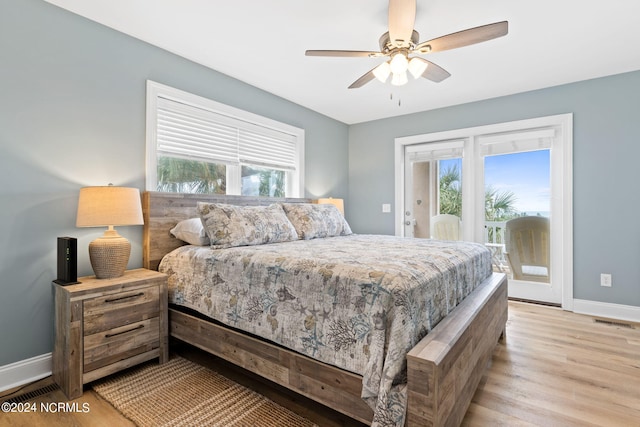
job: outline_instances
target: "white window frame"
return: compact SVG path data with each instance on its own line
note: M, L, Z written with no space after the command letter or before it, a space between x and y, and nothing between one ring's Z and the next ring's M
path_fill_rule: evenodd
M304 158L305 130L252 113L168 86L147 79L146 116L146 183L145 188L149 191L157 191L157 146L158 98L164 98L222 115L232 120L237 120L292 135L295 139L295 170L291 171L290 175L293 179L287 180L286 197L304 197ZM226 194L241 195L241 164L227 166Z

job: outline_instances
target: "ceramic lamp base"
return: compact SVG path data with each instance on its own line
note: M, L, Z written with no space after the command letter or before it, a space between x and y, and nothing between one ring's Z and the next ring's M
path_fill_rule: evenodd
M89 244L89 249L90 261L95 274L98 279L116 278L122 276L126 269L130 255L131 249L131 244L127 239L121 236L114 230L107 230L103 236L93 241Z

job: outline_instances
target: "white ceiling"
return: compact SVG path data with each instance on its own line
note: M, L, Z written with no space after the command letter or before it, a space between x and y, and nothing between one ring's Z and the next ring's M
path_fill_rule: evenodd
M304 56L305 49L378 50L378 37L387 30L387 1L383 0L93 0L45 0L54 4L328 116L349 124L422 111L640 69L640 1L636 0L458 0L418 0L415 28L423 41L468 28L504 20L509 20L509 32L507 36L480 44L425 56L451 73L451 77L438 84L425 79L413 80L399 88L375 80L358 89L346 89L351 83L383 60L372 58L322 58Z

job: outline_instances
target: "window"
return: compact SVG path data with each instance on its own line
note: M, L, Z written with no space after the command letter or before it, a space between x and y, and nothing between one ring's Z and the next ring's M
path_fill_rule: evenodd
M277 197L303 197L304 130L169 87L148 80L147 85L147 190L154 191L197 193L209 193Z

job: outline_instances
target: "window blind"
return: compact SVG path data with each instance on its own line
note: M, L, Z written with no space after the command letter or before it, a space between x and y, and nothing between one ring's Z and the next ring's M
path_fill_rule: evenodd
M279 169L296 170L296 137L286 133L254 125L251 125L239 130L238 140L239 146L239 158L241 163L269 167Z
M422 162L436 160L443 160L457 158L462 158L463 152L464 140L455 140L451 141L430 143L407 146L406 153L412 162Z
M288 133L265 127L212 111L172 100L167 98L159 97L157 112L157 154L233 165L248 164L278 169L295 170L297 154L296 147L297 137Z
M523 131L499 134L485 135L479 137L480 153L484 156L496 155L515 152L533 151L546 149L550 149L556 134L555 128L546 128L532 129Z

